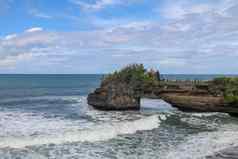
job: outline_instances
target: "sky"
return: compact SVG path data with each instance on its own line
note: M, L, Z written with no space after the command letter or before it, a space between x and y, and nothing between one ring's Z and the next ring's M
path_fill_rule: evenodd
M0 0L0 74L20 73L27 74L84 74L107 73L133 63L142 63L148 68L158 69L161 73L182 74L238 74L238 0Z

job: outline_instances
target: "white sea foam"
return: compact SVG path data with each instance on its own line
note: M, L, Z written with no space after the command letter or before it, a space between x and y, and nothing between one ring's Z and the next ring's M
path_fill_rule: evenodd
M18 111L3 111L1 112L0 113L0 137L17 136L32 136L40 134L49 134L60 133L66 131L75 130L86 127L88 125L85 125L83 120L79 121L74 121L58 118L45 118L43 114L16 112ZM90 124L89 121L88 124Z
M45 100L55 100L59 99L64 100L71 100L75 101L79 103L81 103L83 99L87 97L84 96L38 96L34 97L14 97L3 99L1 99L0 103L3 104L1 103L15 102L19 102L28 100L30 101Z
M124 121L118 122L108 123L97 125L89 126L83 129L76 123L58 119L51 120L40 117L31 116L23 114L17 116L21 118L16 119L15 124L11 118L8 113L8 118L1 122L3 124L4 121L8 122L8 127L6 126L5 128L8 132L5 131L0 137L0 148L8 147L13 148L23 148L29 146L34 146L48 144L59 144L77 142L93 142L107 140L117 137L118 135L129 134L133 134L139 131L146 130L150 130L158 127L160 122L158 115L148 116L150 117L144 117L140 119L131 121ZM11 131L15 134L8 135L5 134ZM35 131L35 136L34 134L30 134ZM25 130L17 130L22 128ZM10 114L12 115L16 115L18 114ZM25 123L25 125L20 125ZM13 126L18 126L17 128ZM18 133L20 135L15 135Z
M176 109L171 106L171 105L160 99L154 99L142 98L141 101L141 107L145 109L152 109L156 110L156 109L161 111L166 110L166 111L170 110L174 110Z
M200 127L205 127L209 129L213 129L212 130L217 128L219 127L219 123L218 123L215 118L213 121L208 121L210 120L196 117L187 117L185 118L180 118L181 121L187 123L191 126Z
M229 116L228 114L224 113L213 112L211 113L191 113L191 116L202 117L206 117L217 116L215 115L220 116L226 117Z
M238 129L237 125L233 125L231 124L225 126L214 132L206 132L200 133L197 135L192 136L185 139L185 142L177 146L170 150L166 157L168 159L172 159L170 158L177 159L200 159L213 154L231 146L237 146L238 140Z

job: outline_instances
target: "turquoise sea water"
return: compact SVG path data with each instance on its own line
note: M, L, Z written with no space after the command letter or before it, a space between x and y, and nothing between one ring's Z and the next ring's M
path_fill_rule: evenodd
M138 111L112 112L106 112L98 111L87 105L86 98L88 93L92 91L99 86L102 75L0 75L0 159L56 159L87 158L92 159L96 158L145 159L191 159L202 158L215 152L238 143L238 120L225 114L217 113L187 113L181 112L173 108L168 104L160 100L142 99L142 109ZM208 80L221 75L163 75L165 79L182 80L194 79L199 80Z

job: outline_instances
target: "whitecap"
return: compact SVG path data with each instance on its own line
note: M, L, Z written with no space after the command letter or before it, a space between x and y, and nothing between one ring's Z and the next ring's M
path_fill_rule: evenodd
M226 117L229 116L229 115L225 113L213 112L211 113L191 113L191 116L201 117L205 117L218 116L222 116Z
M203 132L196 135L191 136L187 138L186 138L184 142L171 149L165 158L168 159L172 159L170 158L177 159L200 159L213 154L231 146L237 146L238 140L238 129L237 125L229 124L228 125L221 127L218 131L210 132Z
M164 111L175 110L177 110L170 105L170 104L160 99L154 99L142 98L141 101L141 108L144 109L150 109Z
M47 124L46 132L50 130L50 134L43 134L32 136L28 134L25 136L6 136L0 139L0 148L8 147L13 148L23 148L29 146L33 146L49 144L59 144L77 142L92 142L108 140L116 137L120 135L130 134L134 134L138 131L152 130L158 127L160 122L158 115L154 115L152 116L144 117L140 119L131 121L125 121L109 123L91 126L85 129L78 129L74 125L64 126L68 125L63 122L56 123L61 120L59 120L50 124ZM60 132L55 131L54 127L58 125L58 131ZM61 125L63 130L59 130ZM42 124L42 121L39 121L39 124ZM72 129L66 129L70 127Z

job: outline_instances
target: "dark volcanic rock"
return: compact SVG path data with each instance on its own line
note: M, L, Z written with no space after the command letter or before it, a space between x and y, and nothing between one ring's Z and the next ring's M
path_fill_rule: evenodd
M140 98L137 94L128 84L121 82L120 83L116 82L112 82L97 89L92 93L88 95L88 104L98 109L103 110L136 110L140 109Z

